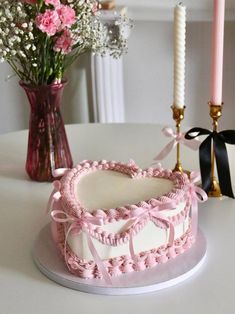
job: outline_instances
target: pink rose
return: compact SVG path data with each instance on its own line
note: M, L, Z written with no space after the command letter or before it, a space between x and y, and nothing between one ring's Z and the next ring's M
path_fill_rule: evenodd
M61 25L63 29L63 27L67 27L69 28L75 23L76 19L76 15L74 10L70 7L66 5L60 5L56 10L58 14L61 21Z
M50 5L50 4L54 6L55 7L59 6L60 4L60 0L44 0L44 1L46 5Z
M47 9L44 13L38 14L38 16L36 18L36 25L42 32L46 33L50 36L51 36L55 35L61 24L58 14L56 11Z
M71 52L72 48L73 42L72 38L71 33L68 29L65 29L60 37L58 37L55 43L54 50L54 51L59 52L61 52L63 54L67 54Z

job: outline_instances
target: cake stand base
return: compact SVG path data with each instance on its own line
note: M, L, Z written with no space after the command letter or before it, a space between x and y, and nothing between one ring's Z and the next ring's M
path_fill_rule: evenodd
M88 280L77 277L69 273L53 242L51 235L50 225L48 224L40 232L34 244L33 251L33 257L36 265L42 273L52 280L63 286L84 292L96 294L109 295L130 295L147 293L156 291L173 286L189 278L198 270L205 260L206 256L206 240L202 232L199 230L196 243L189 250L164 264L160 264L153 268L139 272L134 272L116 277L112 277L113 286L107 286L104 280L98 279L88 279Z

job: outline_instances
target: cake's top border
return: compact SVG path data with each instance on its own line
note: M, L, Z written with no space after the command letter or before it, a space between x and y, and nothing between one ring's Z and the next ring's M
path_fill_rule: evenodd
M177 204L185 200L185 190L190 182L187 175L177 172L173 172L170 170L165 170L159 165L155 168L151 167L143 170L135 164L135 162L131 160L128 164L114 161L105 161L107 160L96 161L84 160L72 169L68 169L60 181L60 187L61 201L64 210L69 214L79 217L88 211L80 204L76 192L76 187L79 180L85 175L94 171L101 170L111 170L120 172L128 175L133 178L147 177L151 177L167 179L172 181L174 185L173 189L169 192L160 197L154 198L134 204L127 204L127 205L115 208L104 209L98 209L89 214L95 217L102 217L103 220L107 222L111 222L115 220L125 219L129 219L131 211L140 208L154 208L160 202L163 204L171 202L173 200Z

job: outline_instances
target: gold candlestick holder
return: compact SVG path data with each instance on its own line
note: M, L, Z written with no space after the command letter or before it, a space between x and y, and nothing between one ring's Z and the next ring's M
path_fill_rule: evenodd
M103 10L113 10L115 7L115 1L113 0L102 0L104 1L99 1L100 8Z
M211 165L212 163L211 170L211 188L207 195L210 197L220 197L222 196L220 186L215 175L215 152L212 144L211 161ZM214 105L213 103L209 102L210 113L210 117L212 118L213 131L217 132L218 130L218 122L219 118L222 116L222 112L223 102L222 105Z
M173 119L175 120L176 124L176 132L179 136L181 129L181 122L184 118L185 106L182 108L176 107L175 105L171 106L171 107L173 114ZM181 163L180 156L180 143L177 143L176 152L176 164L173 170L173 172L179 172L183 173L184 172L189 173L186 171L184 171Z

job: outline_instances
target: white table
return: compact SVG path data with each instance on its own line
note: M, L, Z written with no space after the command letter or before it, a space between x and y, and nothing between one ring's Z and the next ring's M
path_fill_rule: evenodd
M98 314L121 313L150 314L154 313L197 314L235 313L235 255L234 251L235 235L235 201L227 198L221 200L211 199L200 207L200 226L207 238L208 244L208 253L206 262L198 272L191 278L175 287L150 294L136 296L112 297L86 294L60 286L43 276L34 265L31 255L31 251L35 237L40 230L49 220L44 211L51 188L51 184L33 182L28 179L24 171L24 166L26 154L27 132L21 131L0 136L0 256L0 314L7 314L73 314L94 313ZM154 157L168 140L160 135L161 126L134 124L94 125L75 125L67 127L68 135L75 163L84 159L101 159L127 161L132 157L142 168L150 165ZM197 154L185 148L183 152L183 163L189 170L198 167ZM173 167L175 157L173 152L163 164L166 167ZM229 147L232 173L235 178L235 161L231 153L235 147Z

